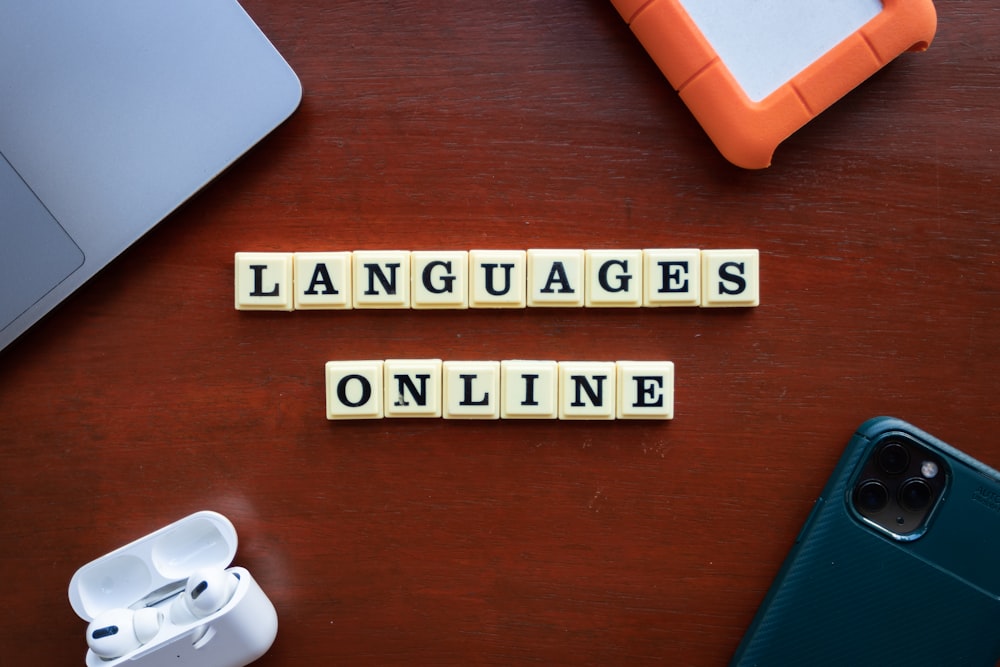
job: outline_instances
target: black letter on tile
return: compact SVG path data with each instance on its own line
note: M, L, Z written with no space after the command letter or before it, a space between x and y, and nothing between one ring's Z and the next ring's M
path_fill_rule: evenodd
M251 265L249 268L254 272L254 287L250 295L254 297L271 296L279 296L279 284L275 283L273 290L269 292L263 292L262 281L262 275L264 270L268 268L267 265Z
M746 288L746 281L743 275L745 268L743 262L726 262L721 265L719 269L720 282L719 283L719 293L724 294L733 295L742 293ZM735 284L737 286L731 289L725 285L727 281ZM734 268L738 269L739 273L727 271Z
M398 391L399 397L393 405L400 406L407 406L411 404L406 401L406 390L408 389L413 396L418 406L427 406L427 381L430 377L430 374L419 374L414 376L421 381L419 390L409 375L395 375L398 382Z
M689 288L689 283L685 276L689 273L689 263L686 261L662 261L658 263L662 270L662 283L657 293L663 293L686 292ZM671 287L671 285L676 285L676 287Z
M488 293L493 296L500 296L508 293L511 288L511 271L515 265L511 264L501 264L485 263L481 265L485 271L485 288ZM504 288L501 290L497 290L494 285L493 272L498 266L504 269Z
M451 275L452 267L452 262L448 261L435 260L427 264L422 274L422 281L424 286L427 291L434 294L451 293L453 290L453 284L457 276ZM432 270L439 266L444 267L448 273L440 278L444 286L439 288L432 285Z
M538 403L534 396L534 382L538 379L539 375L537 374L526 374L522 373L521 376L525 381L525 389L524 400L520 402L522 406L537 406Z
M386 295L396 295L396 270L400 267L400 263L390 263L385 265L390 271L390 276L387 277L379 264L366 264L362 265L368 270L368 287L364 295L374 295L378 294L374 284L376 276Z
M489 400L489 392L484 392L483 398L478 401L473 401L472 396L472 383L477 376L474 374L462 374L458 377L463 380L464 386L464 391L463 398L459 405L487 405Z
M365 404L370 400L372 393L372 388L369 382L364 376L357 374L344 376L338 383L337 388L337 396L339 401L346 406L354 408L359 407ZM347 392L347 383L352 380L358 380L361 384L361 396L359 400L354 402L350 401Z
M628 262L621 260L609 260L600 267L598 275L599 282L602 288L608 292L623 292L627 291L631 277L628 273ZM617 280L618 284L617 288L611 286L608 281L608 273L611 265L618 265L625 273L617 276Z
M637 408L652 407L663 407L663 396L662 392L664 381L663 376L635 376L637 400L632 406ZM647 402L646 397L653 399L652 402ZM660 392L655 391L659 388Z
M322 285L324 289L323 294L339 294L333 283L328 271L326 264L318 263L315 268L308 287L303 294L310 295L316 295L319 293L316 288L317 284Z
M571 294L576 291L570 286L563 262L558 261L553 263L544 287L541 290L542 293L554 293L555 291L552 286L554 282L560 284L559 293L567 293Z
M602 375L593 376L593 379L596 383L596 391L588 382L586 376L579 375L575 375L570 377L575 383L575 399L571 405L574 407L580 407L584 406L581 394L581 388L585 391L590 399L591 405L596 406L594 407L603 405L603 381L607 377Z

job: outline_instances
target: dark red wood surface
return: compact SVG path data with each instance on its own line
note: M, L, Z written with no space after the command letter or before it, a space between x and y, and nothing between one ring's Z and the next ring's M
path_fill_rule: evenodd
M496 3L246 1L245 6L297 71L306 91L300 110L284 125L0 356L0 646L3 665L83 665L85 626L66 601L69 578L80 565L197 509L214 509L230 517L240 534L236 563L253 572L279 610L279 637L260 667L315 665L472 664L725 665L854 427L877 413L903 417L994 466L1000 466L1000 287L998 205L1000 14L986 2L940 2L938 36L928 52L901 57L783 144L766 172L740 171L720 157L608 2L548 0ZM233 310L234 251L475 248L754 247L761 252L761 307L754 309L526 310L250 313ZM429 356L451 359L670 359L676 363L676 418L671 422L460 422L437 419L329 423L324 416L323 363L328 360Z

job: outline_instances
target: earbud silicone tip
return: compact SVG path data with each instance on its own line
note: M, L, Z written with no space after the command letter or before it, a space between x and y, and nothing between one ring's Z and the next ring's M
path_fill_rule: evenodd
M135 635L141 644L146 644L156 636L162 624L163 618L163 612L150 606L136 611L133 619Z

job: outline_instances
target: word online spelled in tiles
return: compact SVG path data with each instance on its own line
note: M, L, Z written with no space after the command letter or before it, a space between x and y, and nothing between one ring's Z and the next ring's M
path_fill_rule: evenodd
M442 417L446 419L580 419L603 420L626 419L672 419L674 403L674 364L669 361L569 361L531 360L479 361L443 361L439 359L388 359L384 360L330 361L326 364L326 407L328 420L373 419L408 417Z
M239 252L235 254L235 305L238 310L380 309L449 309L549 307L754 307L759 305L759 255L757 249L646 249L622 250L531 249L523 250L419 251L364 250L337 252Z

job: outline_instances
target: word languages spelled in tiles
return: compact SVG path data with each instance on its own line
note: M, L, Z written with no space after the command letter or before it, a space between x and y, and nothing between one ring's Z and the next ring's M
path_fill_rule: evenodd
M668 420L674 415L674 364L669 361L558 361L549 360L443 361L439 359L388 359L382 360L328 361L325 368L326 413L329 420L351 420L393 418L606 420L623 419Z
M759 254L757 249L680 249L585 250L563 249L424 251L363 250L334 252L239 252L235 254L235 306L238 310L523 308L530 307L568 308L705 307L754 307L759 305Z

